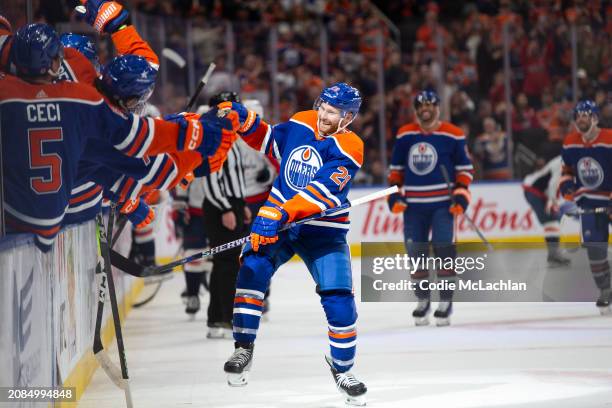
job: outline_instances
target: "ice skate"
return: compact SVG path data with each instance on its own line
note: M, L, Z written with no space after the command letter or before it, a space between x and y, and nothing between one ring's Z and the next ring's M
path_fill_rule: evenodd
M185 313L187 313L190 319L190 320L194 320L195 318L196 313L200 310L200 301L199 296L195 295L197 296L187 296L185 299L185 303L186 307L185 309Z
M452 312L452 302L448 301L440 301L437 310L433 313L436 320L436 326L441 327L450 325L450 316Z
M331 372L338 389L345 397L345 404L353 406L365 406L366 402L365 395L367 391L365 384L356 379L352 373L348 372L340 373L334 368L332 360L329 356L325 357L327 363L330 367Z
M209 339L233 339L233 329L230 324L222 323L215 323L208 328L207 337Z
M560 250L557 250L549 252L547 259L548 266L552 268L561 267L569 265L571 262L571 260L563 255L563 252Z
M415 321L415 326L424 326L429 325L428 315L430 311L430 299L419 299L417 306L413 311L412 315Z
M252 363L254 344L252 343L241 343L235 342L235 350L231 357L226 362L224 365L224 370L227 374L228 385L234 387L240 387L248 385L248 376Z
M612 313L612 310L610 306L610 301L612 297L612 289L602 289L596 303L596 305L599 310L601 315L608 315Z

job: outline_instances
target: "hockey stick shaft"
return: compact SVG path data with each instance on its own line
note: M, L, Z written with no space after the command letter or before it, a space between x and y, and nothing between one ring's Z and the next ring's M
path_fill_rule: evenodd
M319 218L333 215L359 205L382 198L399 191L397 186L393 186L386 189L373 193L367 195L346 203L342 205L285 225L279 231L283 231L293 227ZM150 275L154 275L172 270L174 268L204 257L213 255L242 245L246 243L250 240L250 236L246 236L210 249L170 263L144 271L145 276Z
M111 308L115 330L121 370L121 374L123 381L123 387L125 394L127 408L133 408L131 392L129 385L129 378L122 333L115 285L111 267L110 250L110 244L112 239L116 205L111 205L106 235L105 239L107 247L103 255L105 258L105 268L111 304Z
M118 221L117 224L117 230L114 234L113 239L111 244L111 248L114 248L115 245L126 226L128 222L128 218L124 215L125 216L120 216Z
M186 108L186 112L191 112L194 107L197 100L201 92L207 83L211 76L216 66L213 62L211 62L206 72L200 81L194 93L191 97L188 103Z
M569 216L577 216L587 214L603 214L608 213L612 211L612 207L599 207L595 208L588 208L586 209L580 208L576 211L565 213L562 215Z
M100 274L100 283L98 289L98 303L95 327L93 347L92 347L95 358L109 378L119 388L124 389L125 385L119 368L114 365L105 351L101 338L101 331L107 288L106 264L104 260L105 251L108 251L108 245L106 241L106 233L104 229L104 224L101 213L96 218L98 235L100 247L100 253L103 258L98 264L96 268L96 274Z
M463 215L473 229L477 234L481 240L487 247L489 250L493 250L493 248L489 241L486 238L480 229L476 225L470 216L464 212ZM449 174L445 166L441 164L440 167L443 177L447 186L448 191L452 204L456 204L452 193L452 184L450 179Z

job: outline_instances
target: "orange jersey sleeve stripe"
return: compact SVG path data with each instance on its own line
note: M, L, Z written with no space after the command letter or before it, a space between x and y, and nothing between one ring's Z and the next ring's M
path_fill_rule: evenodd
M270 195L268 197L268 201L269 201L274 204L280 207L284 204L280 202Z
M464 173L458 173L456 177L456 183L458 184L462 184L466 186L469 186L472 181L472 178L468 175Z
M112 40L119 54L124 55L128 54L141 56L151 63L159 67L159 59L147 42L143 40L133 26L129 26L121 30L117 31L111 35Z
M69 200L69 204L73 205L81 202L97 194L102 190L102 186L96 186L95 188L87 193L77 197Z
M127 198L127 194L130 190L133 184L134 184L134 180L131 178L129 178L125 184L119 195L120 198L118 199L121 201L125 201Z
M41 229L32 227L22 224L12 219L8 218L6 220L6 224L19 231L34 233L46 237L51 238L59 232L61 226L55 226L48 229Z
M315 204L305 199L301 195L296 195L281 206L286 211L289 216L288 223L296 219L300 219L321 212L321 209Z
M142 144L149 130L149 127L147 121L141 119L140 121L141 127L140 131L136 137L136 139L132 146L126 153L126 155L131 156L135 155L142 146Z
M321 195L316 189L309 185L309 186L306 187L306 191L307 190L319 200L324 203L330 208L331 208L335 207L335 203Z

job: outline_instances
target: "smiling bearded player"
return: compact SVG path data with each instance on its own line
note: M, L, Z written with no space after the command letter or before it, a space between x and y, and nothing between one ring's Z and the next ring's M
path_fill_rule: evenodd
M331 356L325 356L337 386L350 404L365 405L366 386L350 373L356 351L356 327L357 314L354 299L349 248L346 239L349 223L347 210L279 232L284 224L345 204L352 181L363 162L363 143L357 135L347 129L358 113L362 101L358 90L342 82L324 89L315 103L313 110L298 112L287 122L270 127L252 112L248 111L240 104L228 102L218 105L238 111L242 125L238 132L249 145L280 161L280 170L267 201L260 210L253 224L250 243L244 249L238 278L234 305L233 324L235 351L224 366L230 386L242 386L247 384L247 374L251 366L255 340L262 312L264 295L276 270L296 254L304 261L315 282L327 320Z
M439 98L434 91L422 91L414 99L416 121L401 127L398 131L392 154L388 183L401 187L401 192L391 195L388 200L390 210L395 213L403 213L405 247L411 257L427 256L429 252L430 231L435 256L440 258L455 257L456 253L455 240L455 218L466 210L471 197L468 187L472 180L473 167L467 151L465 137L461 129L447 122L440 121ZM415 293L419 303L413 313L417 327L429 324L428 315L430 308L430 292L426 285L430 271L424 268L411 273L411 278L417 282ZM440 293L440 302L434 314L438 326L449 326L452 309L453 289L442 289ZM456 275L452 268L443 268L436 271L439 281L451 283L455 281ZM448 182L453 183L450 197ZM449 174L445 178L444 171Z

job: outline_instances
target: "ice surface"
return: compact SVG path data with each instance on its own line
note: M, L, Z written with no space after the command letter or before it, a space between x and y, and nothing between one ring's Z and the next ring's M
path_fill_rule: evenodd
M601 317L592 303L457 303L450 328L414 327L411 316L413 303L359 303L357 362L352 372L368 386L368 406L389 408L536 407L612 407L612 317ZM323 356L327 349L327 328L315 286L304 266L298 262L292 262L281 268L273 280L269 321L262 323L256 347L249 385L244 388L228 388L222 366L234 348L231 340L206 340L205 313L208 297L203 297L203 308L195 322L188 322L179 295L185 286L182 274L165 283L155 300L141 309L134 309L125 323L124 336L135 407L223 407L227 408L344 407L343 399L336 390ZM123 395L99 368L81 401L80 407L125 407ZM354 259L354 282L359 296L359 261ZM118 362L114 348L111 357Z

